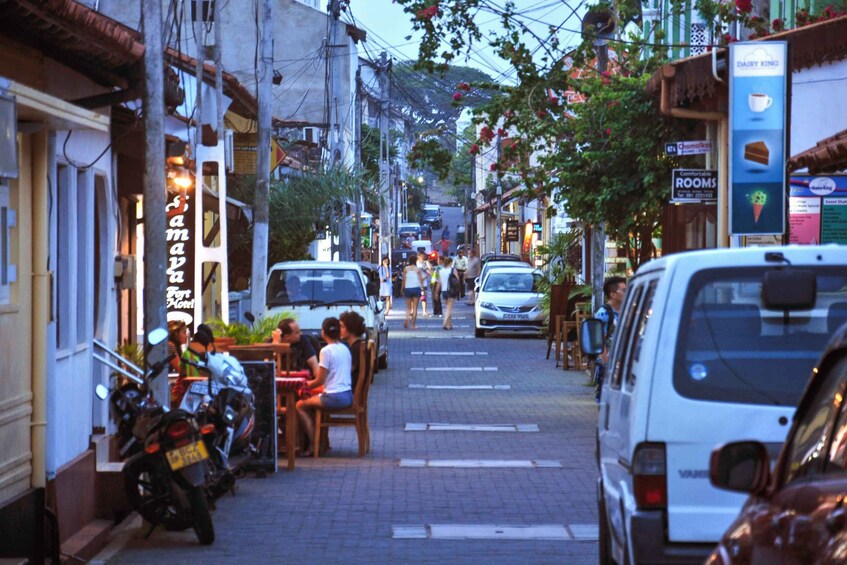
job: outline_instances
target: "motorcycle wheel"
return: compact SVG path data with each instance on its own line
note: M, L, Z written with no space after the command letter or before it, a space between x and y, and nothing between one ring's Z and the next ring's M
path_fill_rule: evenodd
M201 486L189 488L186 493L192 517L192 526L201 544L205 545L209 545L213 543L215 539L214 527L207 503L205 491Z
M169 531L182 531L188 529L192 525L190 513L187 511L185 503L180 501L182 493L177 486L173 484L169 469L164 468L162 462L145 457L132 461L128 461L125 470L125 483L128 500L131 506L141 515L143 519L152 524L162 524Z

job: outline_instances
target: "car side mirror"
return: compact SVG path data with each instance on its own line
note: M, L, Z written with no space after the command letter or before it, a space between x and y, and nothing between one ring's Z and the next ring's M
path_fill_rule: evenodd
M713 485L722 489L747 493L758 493L763 491L768 485L770 478L770 458L766 448L762 443L754 441L730 442L713 450L710 461L710 480Z
M601 355L605 346L605 337L603 329L603 324L601 320L594 318L582 320L580 331L580 345L582 353L586 355L592 356Z

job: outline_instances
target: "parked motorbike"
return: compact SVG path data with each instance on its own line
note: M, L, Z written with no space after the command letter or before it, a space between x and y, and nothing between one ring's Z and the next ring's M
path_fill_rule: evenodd
M129 381L111 390L101 384L96 387L96 395L103 400L109 399L111 419L118 425L117 437L122 457L126 458L123 469L126 492L131 506L152 526L150 533L160 524L169 530L185 530L192 526L201 544L207 545L213 543L215 535L204 488L208 471L209 454L201 435L214 432L213 425L201 429L191 414L183 410L171 410L155 401L150 391L150 383L166 369L173 355L149 366L149 370L140 377L126 371L120 371ZM145 350L145 359L152 347L167 339L167 330L160 328L150 332Z
M213 426L214 432L204 435L204 441L209 452L212 471L206 486L210 499L215 500L228 491L234 493L236 477L243 474L256 452L251 440L256 423L252 392L243 369L235 358L209 352L198 363L183 359L183 363L194 367L207 376L206 382L197 381L191 384L183 398L179 408L193 414L201 427Z

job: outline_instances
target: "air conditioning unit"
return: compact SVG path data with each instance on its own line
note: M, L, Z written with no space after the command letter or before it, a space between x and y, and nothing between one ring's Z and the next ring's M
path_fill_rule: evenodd
M304 127L303 130L302 140L311 143L318 144L320 136L320 132L318 128L314 127Z
M234 172L234 130L225 130L224 138L225 146L225 168L227 172Z

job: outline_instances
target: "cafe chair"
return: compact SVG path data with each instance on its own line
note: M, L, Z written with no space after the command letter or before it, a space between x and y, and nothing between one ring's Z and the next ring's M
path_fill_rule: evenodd
M368 422L368 395L375 365L375 344L374 340L368 340L366 348L360 348L359 374L354 392L353 404L349 407L342 409L327 409L319 408L315 410L315 430L313 450L313 457L318 459L321 445L328 445L328 429L333 426L347 426L356 428L359 449L358 456L363 457L370 449L370 438Z

